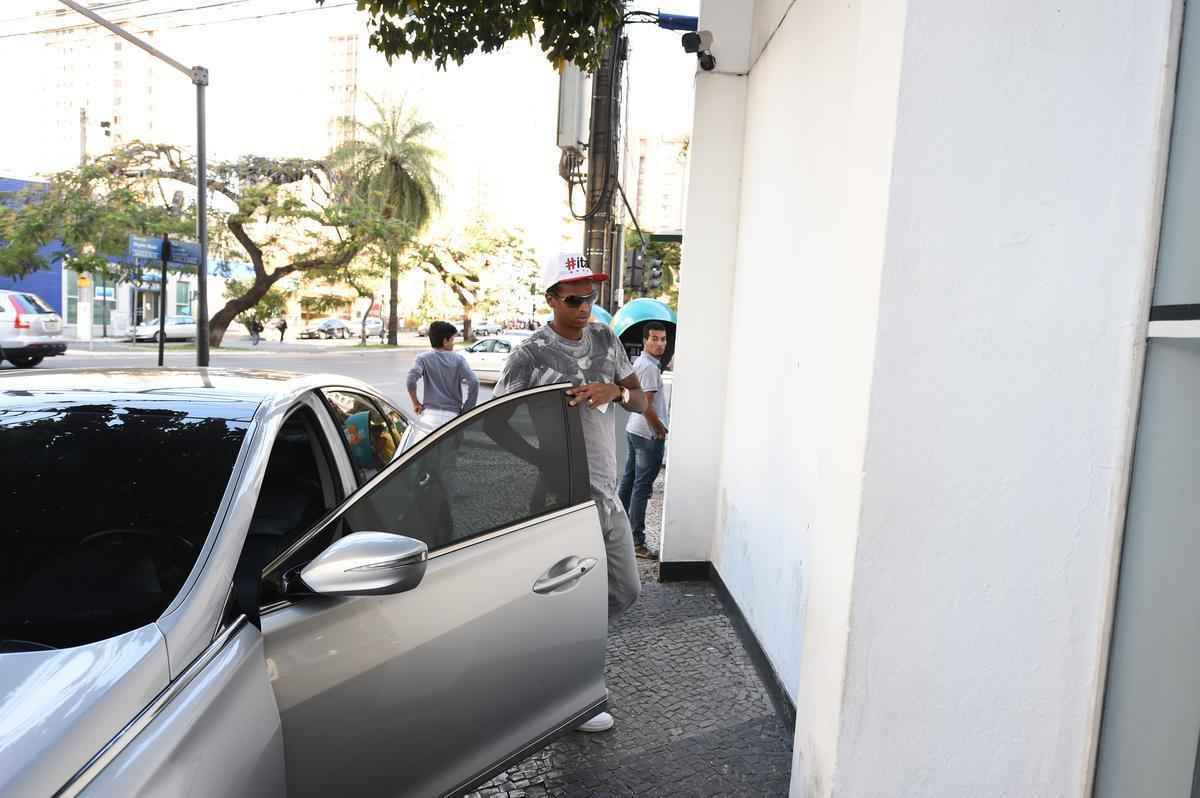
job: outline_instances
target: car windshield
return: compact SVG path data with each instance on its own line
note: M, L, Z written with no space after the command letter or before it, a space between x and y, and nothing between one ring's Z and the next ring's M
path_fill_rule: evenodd
M49 314L55 312L41 298L34 294L12 294L12 299L22 313L38 314Z
M155 621L174 598L190 572L207 537L247 428L247 422L193 415L188 409L141 409L104 405L53 409L0 408L0 499L4 520L0 527L0 652L77 646L115 636Z

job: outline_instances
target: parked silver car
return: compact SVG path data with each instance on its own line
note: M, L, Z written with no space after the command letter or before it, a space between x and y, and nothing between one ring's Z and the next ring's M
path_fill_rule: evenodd
M39 364L45 357L65 354L68 346L62 337L62 319L36 294L22 291L0 290L0 361L7 360L18 368L31 368Z
M167 315L165 322L165 340L179 339L186 340L196 339L198 327L193 316L173 316ZM156 318L135 326L135 340L149 340L157 342L160 332L160 320Z
M547 386L485 403L411 446L409 418L363 383L339 377L211 370L14 372L0 377L0 468L8 495L0 545L0 795L9 796L430 796L455 794L479 783L605 707L604 660L607 615L604 546L587 482L586 456L577 413L567 411L561 386Z

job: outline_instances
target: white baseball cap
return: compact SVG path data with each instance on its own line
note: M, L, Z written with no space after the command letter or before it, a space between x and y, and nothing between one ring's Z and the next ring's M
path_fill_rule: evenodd
M541 284L542 289L545 293L559 283L582 281L586 280L594 283L606 281L609 275L593 272L589 266L586 258L579 254L561 254L555 259L548 262L543 270Z

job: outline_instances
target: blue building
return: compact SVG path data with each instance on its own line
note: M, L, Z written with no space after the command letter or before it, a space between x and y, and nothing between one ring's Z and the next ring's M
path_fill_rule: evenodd
M60 242L56 241L41 248L38 253L53 265L50 269L35 272L22 278L13 278L0 276L0 289L29 291L38 295L50 305L55 311L64 316L63 263L62 256L66 250ZM10 194L43 184L27 181L0 177L0 194ZM2 197L7 204L12 201L12 197Z

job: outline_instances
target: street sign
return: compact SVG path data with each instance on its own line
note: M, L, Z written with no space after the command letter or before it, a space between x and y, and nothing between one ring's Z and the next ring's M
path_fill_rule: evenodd
M131 258L155 261L161 261L162 242L160 237L129 235L129 254ZM175 266L195 266L199 264L200 258L200 247L198 243L171 239L171 257L169 264Z

